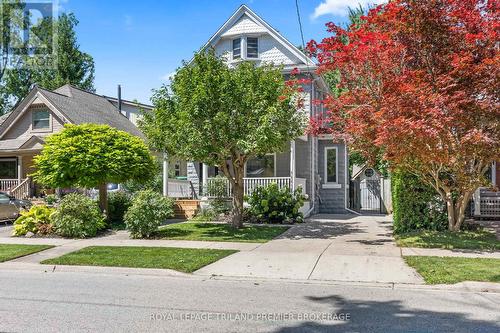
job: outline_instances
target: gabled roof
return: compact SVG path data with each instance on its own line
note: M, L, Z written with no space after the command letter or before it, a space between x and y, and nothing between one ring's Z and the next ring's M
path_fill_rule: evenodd
M236 11L217 31L208 41L203 47L203 49L216 44L218 40L224 37L249 32L266 32L302 62L304 66L308 67L312 70L316 68L315 63L294 45L263 19L245 5L241 5ZM241 23L236 26L237 22Z
M44 140L41 138L37 136L33 136L29 137L21 137L16 139L2 140L0 142L0 151L16 151L22 149L28 149L28 150L34 147L39 143L43 144Z
M0 125L0 136L2 136L5 132L27 108L31 103L39 97L46 100L49 107L54 111L60 114L67 122L75 124L91 123L98 124L105 124L118 129L143 138L143 135L135 125L122 114L118 110L107 98L80 89L68 84L59 88L54 91L50 91L36 86L28 95L12 112L8 114Z

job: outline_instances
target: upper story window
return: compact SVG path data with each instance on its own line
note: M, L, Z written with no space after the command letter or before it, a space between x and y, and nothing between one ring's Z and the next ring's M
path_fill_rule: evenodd
M241 38L237 38L239 39L235 39L232 41L233 55L233 59L240 59L241 57Z
M33 116L32 128L36 130L39 129L48 129L50 126L50 111L46 109L41 109L39 110L33 110L32 114Z
M247 58L258 58L258 38L248 37L247 40Z
M232 40L232 60L245 59L259 59L259 45L257 37L243 37L237 38Z

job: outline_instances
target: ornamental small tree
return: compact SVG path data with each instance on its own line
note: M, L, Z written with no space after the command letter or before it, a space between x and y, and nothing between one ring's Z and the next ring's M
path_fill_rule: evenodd
M394 0L369 11L368 15L361 17L361 22L344 29L332 23L327 24L331 36L318 43L312 41L308 48L320 61L319 72L337 72L340 78L337 88L342 92L339 97L330 96L325 102L330 112L326 120L330 126L327 131L335 137L345 138L352 148L374 163L380 155L394 168L409 171L434 188L447 204L449 230L458 231L463 223L467 206L475 190L487 182L485 175L492 162L500 157L500 125L499 90L500 64L498 19L499 15L498 2L485 0ZM321 121L313 120L310 127L314 131L321 131Z
M51 187L65 187L78 186L86 188L99 188L99 205L102 211L107 211L107 183L122 183L128 180L146 181L151 177L155 167L153 158L147 146L141 138L105 125L88 124L76 125L69 124L60 132L49 136L40 154L33 159L36 170L33 176L36 181Z
M154 93L152 100L155 107L152 113L146 114L140 126L154 148L183 159L197 161L217 166L230 181L233 191L233 227L241 227L244 195L243 180L245 164L251 158L268 153L282 151L288 142L303 134L305 121L303 114L296 111L301 98L295 98L295 83L286 83L279 68L268 65L258 67L250 62L243 62L231 69L211 51L196 53L194 59L178 70L169 87L163 86Z

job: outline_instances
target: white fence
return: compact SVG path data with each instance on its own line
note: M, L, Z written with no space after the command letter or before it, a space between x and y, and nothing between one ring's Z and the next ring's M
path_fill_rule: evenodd
M264 187L268 186L273 183L276 183L280 189L285 188L291 188L291 177L267 177L263 178L244 178L244 195L251 195L254 190L258 187ZM205 195L209 197L213 197L215 193L210 193L210 189L214 187L214 182L223 182L225 187L226 196L231 197L232 193L231 184L227 178L208 178L208 189L204 189ZM306 179L302 178L295 178L295 188L301 186L303 189L303 193L306 193Z

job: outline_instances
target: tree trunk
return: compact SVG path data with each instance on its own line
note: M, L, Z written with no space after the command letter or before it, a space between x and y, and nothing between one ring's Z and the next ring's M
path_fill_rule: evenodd
M233 198L232 196L233 210L232 223L233 227L238 228L243 227L243 213L244 191L244 187L243 172L240 172L240 170L235 170L234 180L233 184Z
M447 207L448 219L448 230L453 232L459 231L465 219L465 212L468 204L472 196L473 192L469 191L462 194L458 196L457 200L454 200L452 193L446 193L446 197L445 199Z
M106 216L107 218L108 214L108 209L107 190L107 184L105 183L99 185L99 206L101 210Z

